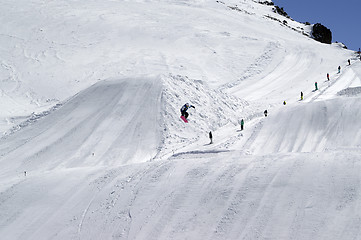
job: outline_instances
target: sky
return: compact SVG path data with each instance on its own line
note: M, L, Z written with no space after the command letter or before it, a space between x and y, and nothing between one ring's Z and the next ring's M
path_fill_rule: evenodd
M289 0L272 0L276 5L283 7L290 17L299 22L321 23L332 31L333 42L342 42L349 48L347 49L358 50L361 46L361 40L360 19L359 14L361 10L361 0L346 0L342 1L328 0L303 0L302 2Z

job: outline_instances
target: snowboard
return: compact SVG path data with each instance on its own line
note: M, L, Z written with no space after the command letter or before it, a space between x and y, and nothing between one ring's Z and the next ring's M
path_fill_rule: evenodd
M186 123L188 123L187 119L183 116L179 117Z

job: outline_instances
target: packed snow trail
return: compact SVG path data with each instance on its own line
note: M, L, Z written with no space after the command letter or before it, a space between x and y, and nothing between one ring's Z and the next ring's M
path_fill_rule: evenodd
M201 157L197 154L182 155L163 162L150 163L150 168L137 167L148 170L141 175L136 175L131 178L121 170L112 172L111 183L104 187L89 209L89 214L83 224L81 239L91 239L117 237L121 239L279 239L310 239L316 236L317 239L338 239L345 235L356 237L359 233L353 230L357 225L360 209L356 199L360 191L358 184L361 179L357 170L361 167L360 162L355 162L356 153L348 153L346 161L338 161L342 153L325 153L318 155L309 154L281 155L258 157L245 156L236 152L230 153L206 153ZM98 222L103 215L108 216L110 224ZM334 216L339 216L339 221L335 221ZM350 216L348 223L343 221ZM322 188L325 184L330 188ZM346 172L340 169L348 169Z
M3 239L170 239L297 239L301 240L316 239L354 239L360 236L359 228L361 207L359 203L361 162L357 159L360 153L339 151L315 154L311 153L281 154L262 156L250 156L235 152L185 154L171 158L167 161L157 161L123 166L109 170L93 171L82 169L69 169L47 172L37 176L29 176L22 182L1 193L0 198L0 233Z
M309 99L305 99L306 101L323 100L335 98L340 90L341 89L346 89L352 87L357 87L361 86L361 75L359 71L360 71L361 67L361 62L358 61L349 66L344 67L344 70L339 74L335 74L335 76L330 79L331 80L323 83L325 83L323 89L320 89L320 91L315 93L315 94L316 95Z

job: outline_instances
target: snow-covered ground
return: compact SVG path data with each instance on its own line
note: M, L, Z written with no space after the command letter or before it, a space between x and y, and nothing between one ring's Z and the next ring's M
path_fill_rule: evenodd
M0 9L0 128L0 239L321 239L359 239L361 219L361 63L353 52L342 48L341 44L321 44L309 38L310 27L274 13L272 7L250 0L201 1L171 0L102 0L17 1L3 0ZM188 110L190 115L188 125L181 120L179 109L186 101L197 108ZM209 144L208 131L213 133L213 144ZM240 130L240 120L245 119L245 130ZM337 66L341 66L341 73L337 73ZM319 90L313 90L317 81ZM305 100L300 100L301 90ZM268 116L262 114L267 108Z

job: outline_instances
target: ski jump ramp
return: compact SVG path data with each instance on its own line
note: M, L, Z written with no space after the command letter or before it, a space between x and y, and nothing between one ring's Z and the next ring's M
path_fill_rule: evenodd
M0 148L2 155L0 162L1 167L32 170L39 170L39 168L50 169L61 166L65 167L92 166L118 166L126 164L147 161L155 156L161 135L159 130L161 93L162 89L161 81L149 78L145 79L137 79L109 80L99 82L70 98L58 109L18 131L0 140ZM12 159L10 166L8 159Z

